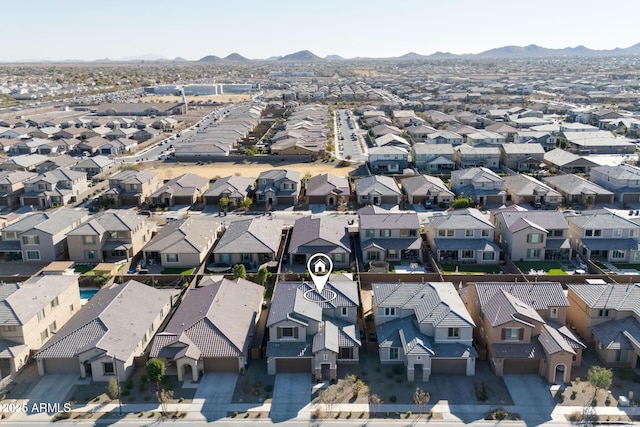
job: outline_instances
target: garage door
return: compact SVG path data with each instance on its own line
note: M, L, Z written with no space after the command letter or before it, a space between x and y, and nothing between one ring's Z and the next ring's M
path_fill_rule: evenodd
M276 361L276 373L311 373L311 366L312 358L278 358Z
M431 374L443 374L466 375L466 359L431 359Z
M45 369L45 373L50 374L80 374L80 368L79 361L73 357L72 359L66 358L54 358L50 359L45 359L44 362Z
M232 357L227 358L204 358L204 372L238 372L240 367L238 358Z
M540 359L505 359L503 363L503 375L514 374L539 374Z

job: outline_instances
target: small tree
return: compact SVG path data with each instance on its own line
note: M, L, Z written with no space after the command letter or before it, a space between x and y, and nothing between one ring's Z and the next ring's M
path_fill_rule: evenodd
M251 198L247 197L246 197L242 200L241 205L241 206L245 212L248 211L253 203L253 201Z
M597 401L597 396L600 389L608 390L611 385L613 372L613 370L598 366L594 366L589 369L587 376L588 381L594 389L594 395L593 400Z
M374 416L377 416L377 413L380 406L383 402L383 400L376 394L374 394L370 396L369 401L371 407L372 407L374 414Z
M272 275L264 265L263 267L262 267L258 270L257 274L259 283L263 286L265 286L265 285L268 280Z
M171 390L167 390L163 389L156 392L156 396L161 407L162 415L166 415L168 412L168 404L173 398L173 391Z
M119 396L119 386L117 378L113 377L111 377L108 382L107 389L108 394L111 399L117 399Z
M236 264L233 266L233 270L234 278L239 278L246 279L246 269L244 265L245 264Z
M219 200L219 205L221 210L226 211L227 211L230 202L229 198L225 197L221 197Z
M156 358L152 358L147 361L145 365L145 371L147 375L148 380L156 382L158 393L160 390L160 382L165 374L165 366L164 362Z
M334 389L330 387L324 390L319 393L319 399L325 406L327 412L331 412L334 404L338 401L338 395Z
M415 393L414 391L413 398L415 404L416 404L419 413L423 413L424 407L429 403L430 399L430 393L426 392L420 388L416 388Z

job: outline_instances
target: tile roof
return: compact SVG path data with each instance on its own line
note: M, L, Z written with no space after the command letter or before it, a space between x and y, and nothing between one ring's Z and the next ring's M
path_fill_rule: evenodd
M284 220L273 219L273 217L258 217L251 219L235 221L230 224L214 249L213 253L277 253L282 235L282 229L284 225Z
M212 186L204 192L203 196L215 196L229 193L229 197L237 198L240 197L246 197L253 187L255 183L255 179L253 178L242 177L233 175L216 180Z
M618 311L626 311L633 312L640 318L640 284L568 284L568 289L577 295L577 297L584 301L588 307L598 309L603 308L614 309Z
M267 348L266 355L268 358L273 357L312 357L313 355L312 349L313 343L313 337L308 336L305 342L269 341L267 344Z
M358 195L367 194L373 191L375 191L382 195L399 195L400 191L395 181L392 177L379 175L376 175L357 179L354 183L355 187L355 191Z
M299 253L311 244L315 248L322 249L317 252L327 253L335 249L339 249L350 254L351 250L347 227L348 223L346 219L336 218L331 218L323 216L319 217L306 216L296 220L291 233L289 247L289 252L294 254Z
M420 229L420 224L418 214L415 212L404 212L400 213L396 212L386 212L384 213L366 213L368 214L359 213L359 227L361 230L368 229L390 229L394 230L403 229Z
M545 310L551 307L568 307L569 303L559 282L546 282L524 283L502 282L478 282L474 285L480 302L481 306L485 305L495 294L503 290L512 295L527 305L531 306L534 310Z
M592 327L591 330L595 338L602 343L605 348L609 350L637 350L640 346L640 323L634 316L628 316L621 319L607 321Z
M493 229L496 227L481 213L477 209L471 208L453 211L443 214L434 215L429 217L429 222L436 229Z
M314 335L312 349L313 353L323 350L328 350L337 353L339 349L339 331L336 325L328 321L322 321L318 326L318 332Z
M143 252L158 252L163 253L169 251L173 253L200 253L206 250L212 245L215 240L216 234L220 226L220 220L205 216L200 217L196 216L190 216L185 219L169 223L160 229L157 235L152 238L147 245L143 247Z
M532 337L531 342L527 343L495 343L492 345L495 358L503 358L536 359L546 359L546 355L542 346L537 337Z
M568 224L563 214L559 211L501 211L496 214L496 216L501 216L505 224L512 232L517 231L523 219L536 226L548 230L568 230Z
M498 326L513 321L519 322L529 326L534 326L533 322L545 323L535 309L525 303L503 289L501 289L485 302L481 302L481 309L485 316L489 321L492 326Z

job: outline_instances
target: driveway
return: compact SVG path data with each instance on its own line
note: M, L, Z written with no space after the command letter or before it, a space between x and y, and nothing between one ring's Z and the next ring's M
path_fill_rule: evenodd
M300 413L302 409L306 407L310 403L312 383L310 374L281 373L276 375L270 415L271 419L275 422L284 421L301 416L307 419L310 414Z
M546 382L540 375L505 375L503 379L508 389L514 403L515 408L515 412L519 413L527 425L539 425L551 420L551 413L555 406L550 390L551 385Z
M227 407L231 402L238 377L238 373L206 373L202 376L193 400L194 404L202 405L200 410L208 422L225 417L227 414Z
M26 405L28 409L28 413L16 413L11 416L11 421L17 421L31 419L32 417L50 419L51 411L48 415L37 410L32 413L35 404L37 409L42 404L58 404L60 409L67 399L72 388L79 380L78 374L48 374L41 378L25 399L20 399L18 403Z

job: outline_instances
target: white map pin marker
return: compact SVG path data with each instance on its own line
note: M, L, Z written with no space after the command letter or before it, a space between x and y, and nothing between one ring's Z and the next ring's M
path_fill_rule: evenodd
M327 282L332 271L333 265L331 258L323 253L316 253L310 257L307 263L307 268L310 276L315 286L318 293L321 294Z

